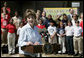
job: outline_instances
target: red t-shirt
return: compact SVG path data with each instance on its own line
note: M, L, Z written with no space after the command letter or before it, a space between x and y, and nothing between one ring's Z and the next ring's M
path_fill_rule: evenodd
M8 23L9 22L5 19L1 19L1 28L6 28L6 27Z
M83 19L80 23L80 25L82 28L83 31ZM82 31L82 35L83 37L83 33Z
M37 27L41 29L45 28L45 25L37 25Z
M15 33L16 28L14 24L9 24L5 27L8 29L8 32L13 33Z

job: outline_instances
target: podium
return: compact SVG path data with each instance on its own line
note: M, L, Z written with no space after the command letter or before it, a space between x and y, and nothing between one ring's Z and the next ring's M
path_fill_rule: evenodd
M51 51L60 51L61 49L61 48L60 44L56 44L58 43L54 44L49 44L45 45L47 44L41 45L30 45L22 46L21 49L26 52L33 53L45 53L45 52L50 50ZM49 49L49 47L50 47L50 48ZM49 52L48 51L48 53L49 53Z
M43 45L29 45L21 47L22 50L27 52L34 53L42 53L43 52L42 47L43 49Z

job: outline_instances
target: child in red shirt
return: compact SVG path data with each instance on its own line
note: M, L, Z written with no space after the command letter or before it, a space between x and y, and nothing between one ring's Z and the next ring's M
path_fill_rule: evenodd
M39 24L37 25L38 29L38 31L40 34L42 38L41 39L43 44L45 44L46 41L45 40L43 34L45 34L46 30L47 30L45 26L44 24L43 26L43 20L41 19L39 19Z
M44 26L43 23L42 19L39 19L39 24L36 26L40 29L41 29L45 28L45 24Z
M15 39L16 35L15 37L16 28L14 24L13 23L13 19L11 19L10 22L6 27L8 31L7 37L8 43L8 48L9 54L14 54L15 52Z

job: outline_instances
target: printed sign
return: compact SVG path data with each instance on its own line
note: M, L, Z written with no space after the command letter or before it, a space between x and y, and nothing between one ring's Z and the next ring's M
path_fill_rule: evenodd
M46 15L47 17L50 13L51 14L53 19L55 20L58 13L59 14L63 14L64 13L68 15L69 13L70 15L69 10L70 9L71 9L71 8L48 8L44 8L45 13L46 11ZM72 8L73 9L75 12L73 13L77 14L77 8Z

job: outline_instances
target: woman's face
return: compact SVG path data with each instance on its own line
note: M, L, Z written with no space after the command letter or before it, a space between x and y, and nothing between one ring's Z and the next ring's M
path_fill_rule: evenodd
M35 18L27 18L28 23L32 26L34 26L35 22Z

